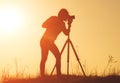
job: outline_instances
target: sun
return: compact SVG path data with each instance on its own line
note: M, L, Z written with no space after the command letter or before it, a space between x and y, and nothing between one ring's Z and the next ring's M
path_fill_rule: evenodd
M7 33L10 32L11 32L11 33L16 31L20 25L21 23L21 17L20 13L17 9L8 7L6 8L4 8L0 9L0 30L1 28L4 33L7 32Z

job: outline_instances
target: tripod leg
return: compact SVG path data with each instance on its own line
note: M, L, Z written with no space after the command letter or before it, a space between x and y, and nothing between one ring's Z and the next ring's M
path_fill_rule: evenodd
M80 62L77 54L73 45L71 41L70 42L70 43L74 52L75 55L78 62L80 66L84 76L86 77L85 71L84 70Z
M67 39L61 51L60 55L62 55L63 51L64 51L65 47L67 44L68 40ZM55 64L53 69L52 70L50 75L52 75L56 66L56 64Z
M70 42L68 40L67 52L67 75L69 75L69 61L70 49Z

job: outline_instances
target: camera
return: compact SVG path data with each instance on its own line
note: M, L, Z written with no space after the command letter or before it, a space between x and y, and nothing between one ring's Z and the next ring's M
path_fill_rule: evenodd
M68 19L68 25L72 25L71 24L73 20L74 18L75 20L75 16L73 15L71 16L69 16Z
M69 15L68 20L72 20L76 18L75 17L74 15L71 16L70 17Z

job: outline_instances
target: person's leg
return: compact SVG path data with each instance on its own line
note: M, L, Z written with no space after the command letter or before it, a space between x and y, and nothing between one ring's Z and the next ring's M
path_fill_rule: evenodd
M48 49L42 46L41 49L41 56L40 69L41 77L44 77L45 69L45 63L47 59L48 53Z
M54 55L56 59L56 63L57 75L61 75L61 56L59 51L56 45L53 43L52 45L51 43L50 50Z

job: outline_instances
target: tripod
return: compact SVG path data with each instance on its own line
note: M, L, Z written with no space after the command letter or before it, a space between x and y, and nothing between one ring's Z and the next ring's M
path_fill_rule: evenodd
M79 59L75 49L71 40L70 39L70 34L68 34L68 37L62 49L60 54L62 55L63 52L67 44L67 75L69 75L69 65L70 51L70 44L72 48L77 60L79 64L79 66L80 66L84 76L86 77L86 75L81 63ZM71 20L68 20L68 28L70 31L71 24L73 19L69 19ZM53 72L56 66L57 65L55 65L51 73L51 76Z

